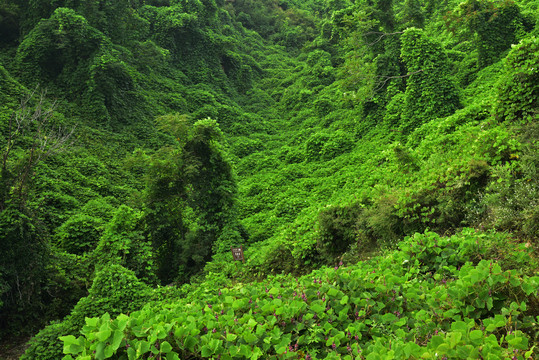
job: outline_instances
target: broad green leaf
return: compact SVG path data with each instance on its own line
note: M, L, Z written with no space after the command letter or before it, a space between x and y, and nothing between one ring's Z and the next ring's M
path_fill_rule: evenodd
M137 355L136 357L137 353L136 355L136 350L131 347L130 346L127 350L128 359L131 360L132 360L136 359Z
M117 330L116 329L113 333L113 337L111 345L114 350L118 349L122 341L124 336L122 332Z
M174 352L169 352L168 354L167 352L166 359L169 360L180 360L180 357Z
M105 341L111 336L112 332L110 329L108 329L106 330L100 331L95 333L96 339L102 342Z
M483 332L480 330L474 330L472 331L471 331L469 336L471 340L477 340L482 338L483 336Z
M243 338L246 342L250 344L253 343L257 342L258 340L257 336L250 332L248 332L243 334Z
M168 353L172 350L172 346L171 345L168 341L165 341L161 343L160 347L160 351L163 353Z
M209 357L213 354L213 350L207 345L204 345L201 349L201 356L204 357Z
M184 347L190 351L193 352L195 346L198 342L196 338L192 336L187 336L184 341Z
M73 344L79 344L79 340L72 335L67 335L69 336L60 336L59 339L64 342L64 346L70 345Z
M86 317L85 320L87 326L96 328L99 320L99 318L90 318Z

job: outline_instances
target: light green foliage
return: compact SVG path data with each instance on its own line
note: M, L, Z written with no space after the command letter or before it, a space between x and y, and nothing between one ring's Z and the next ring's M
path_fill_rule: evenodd
M96 358L119 357L165 356L173 359L193 357L208 358L286 358L307 357L321 359L392 356L402 358L467 357L487 350L491 358L502 359L519 352L528 356L534 353L532 333L536 323L532 309L537 303L538 276L526 274L512 266L521 261L530 264L524 247L507 243L507 237L465 229L449 239L432 233L418 234L403 241L397 250L353 266L320 269L304 277L282 276L272 277L258 283L222 287L219 277L212 279L183 299L174 302L166 308L149 306L137 312L112 318L107 314L99 318L87 319L80 336L63 336L65 359L82 359L96 351Z

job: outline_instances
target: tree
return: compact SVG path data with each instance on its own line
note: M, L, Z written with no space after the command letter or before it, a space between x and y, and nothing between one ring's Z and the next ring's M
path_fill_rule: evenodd
M424 28L425 17L421 7L421 4L419 0L407 0L404 2L404 6L401 13L399 15L402 28L415 27L420 28Z
M407 79L402 118L404 132L408 133L416 127L432 119L447 116L451 114L460 107L459 94L453 81L449 76L450 70L449 61L440 44L430 39L422 30L414 28L408 28L401 37L402 46L401 56L411 76Z
M43 91L34 106L29 105L34 99L37 89L21 101L20 108L13 112L9 120L5 145L1 155L0 186L0 213L10 204L24 208L30 188L34 169L42 161L53 154L63 151L71 144L70 140L75 128L70 130L53 124L54 105L46 106L45 95Z
M54 106L46 107L45 94L41 93L33 106L29 105L34 101L35 91L22 100L19 110L13 112L8 124L6 138L1 154L0 189L0 250L0 303L4 303L0 311L0 329L23 327L27 321L39 324L38 314L43 310L44 304L42 297L43 288L46 280L51 256L48 244L38 223L34 219L26 203L32 188L32 181L37 165L49 156L65 149L70 143L70 138L74 131L53 126Z
M47 269L50 259L48 246L42 237L40 230L24 210L20 210L15 207L10 207L0 212L0 303L4 303L0 308L0 330L13 330L24 327L28 321L36 325L40 324L39 315L44 309L44 287L47 277Z
M518 123L531 123L537 120L539 109L539 41L535 36L522 41L512 49L503 62L505 71L501 77L497 87L497 99L495 110L497 117L501 120L505 120Z
M517 43L517 34L522 31L532 30L534 22L526 18L521 14L519 6L511 0L498 0L494 1L480 0L468 0L460 3L456 10L452 12L450 17L454 25L459 26L463 24L467 27L470 32L475 35L474 41L478 51L478 64L480 68L490 65L499 60L502 54L510 48L511 44Z
M190 125L186 116L176 115L167 115L158 118L157 122L161 129L173 135L176 140L174 146L165 147L149 158L148 182L145 217L148 234L152 241L156 256L159 278L165 283L177 279L184 280L202 267L218 249L224 249L235 243L240 237L240 229L235 214L236 185L231 166L222 147L222 133L216 121L208 118Z

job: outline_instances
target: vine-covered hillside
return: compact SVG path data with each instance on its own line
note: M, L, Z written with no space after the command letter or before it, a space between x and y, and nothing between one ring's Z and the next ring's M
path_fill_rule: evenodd
M7 0L0 2L0 359L282 359L534 359L539 349L539 169L539 33L537 1L522 0L233 0ZM245 262L232 261L231 246L244 248Z

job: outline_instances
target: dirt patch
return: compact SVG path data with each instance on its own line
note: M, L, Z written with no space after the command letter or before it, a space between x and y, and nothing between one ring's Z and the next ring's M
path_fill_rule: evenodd
M19 359L22 354L24 353L28 346L27 344L31 337L26 337L20 337L3 339L0 343L0 360L15 360Z

